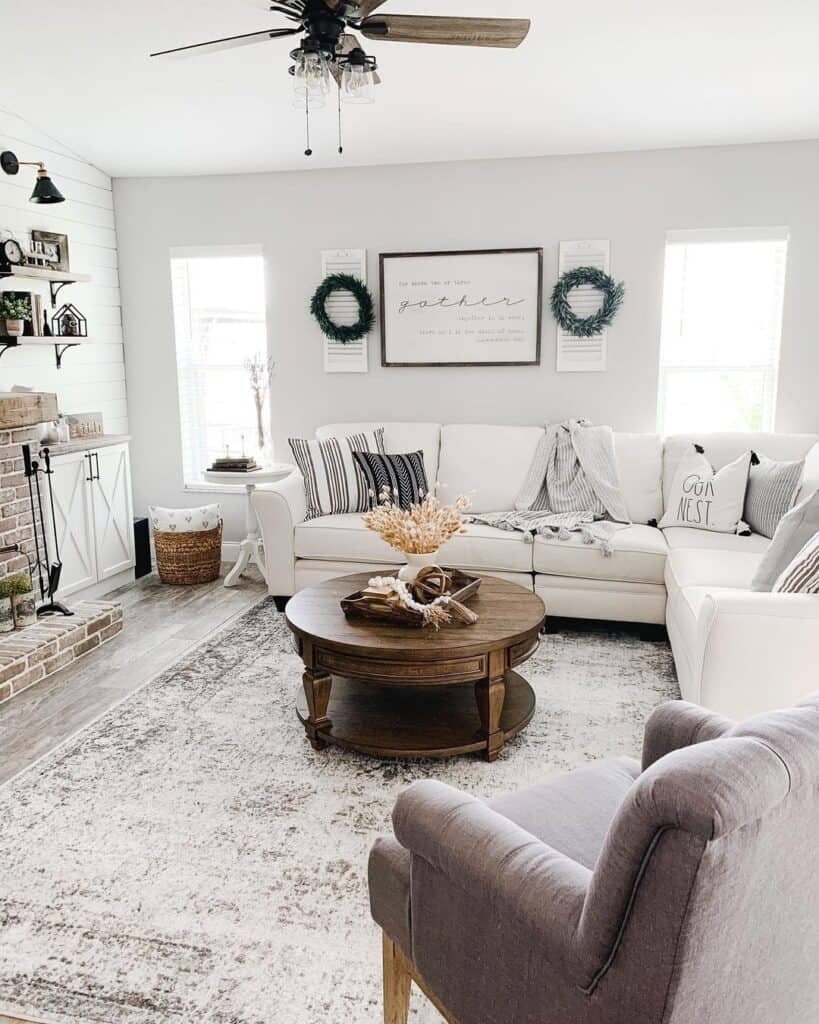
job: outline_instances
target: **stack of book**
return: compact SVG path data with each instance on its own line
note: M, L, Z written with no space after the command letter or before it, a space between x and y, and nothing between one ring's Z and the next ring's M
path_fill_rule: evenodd
M209 470L215 472L230 472L243 473L255 471L261 468L252 457L240 456L235 457L232 456L215 459Z

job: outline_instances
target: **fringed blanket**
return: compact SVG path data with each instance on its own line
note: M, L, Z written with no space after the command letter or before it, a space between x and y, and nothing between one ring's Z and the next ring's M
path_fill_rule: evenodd
M521 531L525 541L532 542L534 535L567 540L572 532L580 532L585 543L599 543L605 557L612 555L612 539L617 530L630 522L619 486L612 431L607 426L594 426L584 420L571 420L563 423L549 426L539 444L531 467L517 500L515 512L486 513L473 516L472 521L511 531Z

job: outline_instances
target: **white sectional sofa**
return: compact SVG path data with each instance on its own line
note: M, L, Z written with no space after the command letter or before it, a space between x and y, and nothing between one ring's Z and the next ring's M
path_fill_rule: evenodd
M752 593L748 586L769 540L756 534L745 537L678 528L661 531L651 524L662 516L664 487L668 491L680 456L692 441L702 444L717 469L750 448L775 460L807 459L800 498L819 488L819 435L725 434L663 437L646 434L615 434L615 444L621 487L633 523L616 533L611 558L574 535L567 541L539 538L529 544L519 535L476 524L441 549L444 563L509 579L532 588L542 597L551 616L667 624L683 697L736 719L790 703L816 687L819 676L819 596ZM423 451L428 480L439 481L439 495L445 500L469 492L476 512L511 510L543 431L540 427L406 423L329 424L316 432L318 439L384 426L387 452ZM257 489L253 497L264 541L269 589L274 596L288 596L305 587L335 576L399 566L401 557L362 524L359 514L329 516L307 521L303 480L296 472L278 484Z

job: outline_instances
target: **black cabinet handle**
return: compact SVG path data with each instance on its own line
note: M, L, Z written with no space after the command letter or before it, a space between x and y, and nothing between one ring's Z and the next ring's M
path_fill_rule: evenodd
M94 480L93 469L91 458L91 453L85 453L84 457L88 459L88 470L89 474L86 478L86 482L90 482Z
M96 480L100 479L99 461L98 452L93 453L96 465Z

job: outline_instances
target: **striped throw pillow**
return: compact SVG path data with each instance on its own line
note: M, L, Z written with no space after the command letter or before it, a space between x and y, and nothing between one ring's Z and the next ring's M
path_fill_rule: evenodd
M307 520L329 515L367 511L370 507L368 482L361 468L353 457L355 451L384 452L384 427L344 437L329 438L321 441L290 438L288 442L305 485L307 512Z
M377 504L385 488L389 488L391 502L403 509L408 509L413 505L419 503L428 492L428 485L424 467L422 450L413 453L385 455L367 452L355 452L354 457L368 481L371 505Z
M781 519L791 509L801 482L804 466L804 460L788 462L777 462L760 454L756 463L752 463L745 499L743 519L753 531L766 537L772 538Z
M792 593L819 594L819 532L817 532L800 551L779 577L773 587L773 592Z

